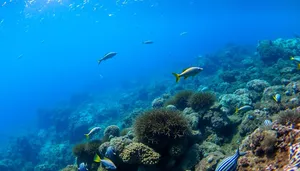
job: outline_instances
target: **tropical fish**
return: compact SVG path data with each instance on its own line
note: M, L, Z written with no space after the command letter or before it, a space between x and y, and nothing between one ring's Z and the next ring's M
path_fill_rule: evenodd
M172 73L176 78L176 82L178 82L179 81L181 77L185 77L183 78L186 79L191 76L195 76L196 75L202 71L203 71L203 68L197 67L190 67L185 69L181 72L183 73L178 74L176 73Z
M101 127L94 127L93 130L92 128L88 134L83 134L85 135L88 140L90 136L93 132L94 132L98 130L101 130Z
M290 60L293 60L297 62L300 62L300 56L292 56L291 55Z
M273 122L272 124L272 121L268 120L267 118L266 121L265 119L263 124L265 124L263 125L267 127L272 126Z
M145 44L153 44L154 42L150 40L147 40L141 43Z
M110 52L106 54L105 53L104 57L99 60L98 61L98 65L103 61L109 59L113 57L118 53L116 52Z
M214 171L235 171L237 167L238 158L241 156L245 155L247 153L245 152L240 152L238 148L236 152L233 156L230 156L221 161L217 166L216 170Z
M94 162L100 163L101 162L104 166L106 169L109 169L114 170L118 168L115 166L115 164L109 159L107 158L101 159L96 153L94 157Z
M79 168L78 166L78 171L88 171L87 166L88 165L84 163L80 163Z
M298 69L300 69L300 56L292 56L291 55L290 60L293 60L299 63L297 65Z
M116 154L115 150L113 146L109 146L106 150L105 156L109 158L110 159L112 159Z
M239 108L236 108L235 113L236 114L241 111L241 112L250 111L248 110L253 110L253 107L249 105L245 105Z
M273 96L274 101L278 103L282 102L281 101L281 95L279 94L277 94Z

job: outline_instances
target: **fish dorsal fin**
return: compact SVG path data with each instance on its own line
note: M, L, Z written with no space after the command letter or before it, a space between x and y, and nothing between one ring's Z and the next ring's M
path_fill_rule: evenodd
M190 67L186 68L181 71L184 72L190 68Z
M102 159L105 160L112 162L111 161L109 158L105 157Z

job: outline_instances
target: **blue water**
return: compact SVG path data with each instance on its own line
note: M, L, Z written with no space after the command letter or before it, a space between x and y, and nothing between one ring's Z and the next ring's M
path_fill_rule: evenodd
M113 1L109 0L97 1L91 0L81 9L83 1L62 0L62 4L55 1L50 2L37 0L31 4L18 0L7 1L4 6L5 0L0 0L0 104L0 142L4 142L11 136L16 136L35 129L37 108L50 107L61 101L69 99L72 94L84 92L104 94L113 94L116 89L133 80L142 85L167 77L173 78L170 73L192 64L197 56L215 51L228 43L256 46L257 40L293 37L295 32L300 33L300 12L299 8L300 2L296 0L284 1L253 1L245 2L234 0L217 0L206 2L181 0L169 1L148 0L140 1ZM114 58L97 65L97 60L110 51L119 52ZM155 44L147 45L141 44L146 40L153 40ZM180 36L181 32L187 32L187 35Z

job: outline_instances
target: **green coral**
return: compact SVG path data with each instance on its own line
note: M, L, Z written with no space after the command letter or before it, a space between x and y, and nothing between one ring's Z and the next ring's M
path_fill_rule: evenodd
M77 159L77 162L80 163L82 162L87 163L88 167L92 167L93 159L98 150L98 148L101 144L101 141L95 140L90 142L78 144L73 147L72 151L75 157L76 155Z
M188 103L188 105L192 107L192 109L196 111L200 111L202 109L206 109L210 107L214 104L215 100L216 100L215 95L209 92L199 92L194 94L189 98Z
M176 106L176 108L180 110L184 110L188 105L188 100L193 93L193 91L189 90L185 90L181 91L176 94L170 99L166 101L165 106L172 105Z
M183 138L190 134L190 129L188 121L179 111L174 111L166 109L153 109L146 112L142 115L137 118L134 127L134 131L138 140L154 148L155 146L160 149L165 148L169 144L177 139Z
M156 152L151 148L141 143L135 143L135 142L126 146L120 155L120 156L124 163L134 164L153 165L158 163L159 162L160 154Z

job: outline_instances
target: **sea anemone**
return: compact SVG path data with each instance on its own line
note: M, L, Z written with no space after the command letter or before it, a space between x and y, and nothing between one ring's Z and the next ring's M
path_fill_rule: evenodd
M181 91L176 94L170 99L166 101L165 106L172 105L176 106L176 108L180 110L184 110L188 105L188 100L193 93L193 91L189 90L185 90Z
M193 110L198 111L202 109L206 109L210 107L214 104L215 100L216 100L215 95L209 92L199 92L194 94L189 98L188 103L188 105L192 107Z
M291 125L289 124L298 125L296 124L300 123L300 111L295 109L291 110L292 109L287 109L289 110L282 111L278 113L279 114L275 116L275 118L277 121L279 123L283 125Z
M177 140L189 135L190 131L188 120L178 111L174 111L166 109L152 109L139 116L136 121L134 125L134 131L138 140L143 143L157 149L157 148L161 149L166 147L170 142L174 142Z

